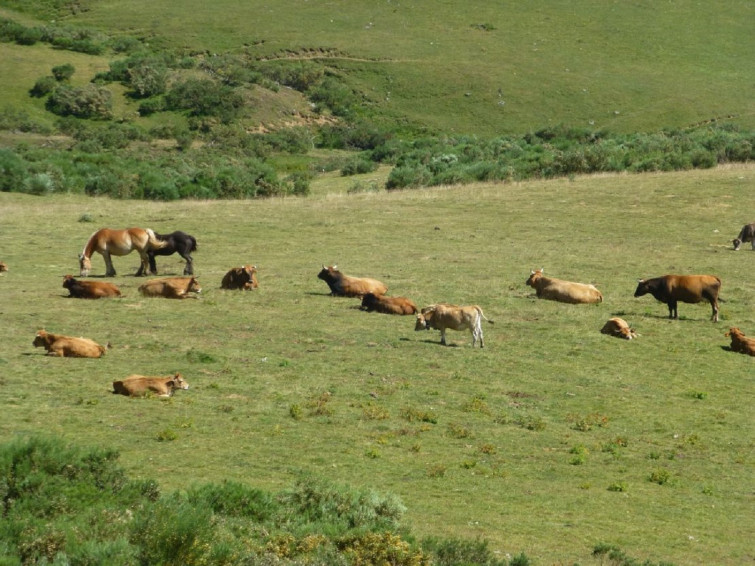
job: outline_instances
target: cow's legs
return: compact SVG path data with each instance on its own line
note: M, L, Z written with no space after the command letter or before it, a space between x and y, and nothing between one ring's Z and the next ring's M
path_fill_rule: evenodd
M147 275L148 272L156 275L156 268L152 270L149 256L146 251L139 252L141 264L139 269L136 274L136 276L142 276Z
M714 322L718 322L719 307L718 306L716 298L712 297L708 297L712 308L712 321Z
M672 319L677 319L678 317L678 302L674 300L669 300L668 306L669 310L669 318Z
M446 345L445 330L445 328L441 329L441 345Z

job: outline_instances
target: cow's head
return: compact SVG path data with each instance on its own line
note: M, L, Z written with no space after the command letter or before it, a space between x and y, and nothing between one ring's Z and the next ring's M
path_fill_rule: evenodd
M735 238L733 241L734 251L738 251L739 250L742 243L742 242L739 238Z
M187 292L190 292L201 293L201 287L196 277L191 277L187 288Z
M90 258L80 253L79 258L80 272L80 276L84 277L88 276L91 270L91 262Z
M33 347L40 347L45 346L46 342L47 333L44 329L40 329L37 333L33 342Z
M74 283L75 285L76 281L72 275L69 274L64 276L63 287L66 288L70 288Z
M651 291L649 283L650 282L643 279L638 279L638 285L634 293L634 297L639 297L645 295Z
M365 294L362 298L361 307L359 308L365 309L374 307L377 301L376 295L370 292Z
M340 273L337 268L337 265L329 266L327 267L323 265L321 270L318 274L318 278L325 281L332 281L336 276L336 274Z
M537 270L532 270L530 275L525 284L532 287L535 287L535 282L540 279L543 275L544 268Z
M415 331L425 330L429 330L430 328L426 319L425 315L420 313L416 315Z
M744 335L742 331L737 327L731 327L728 332L725 333L724 336L727 337L733 336L738 337L744 337Z
M189 384L184 380L182 375L178 371L168 383L168 385L172 387L173 390L178 389L189 390Z

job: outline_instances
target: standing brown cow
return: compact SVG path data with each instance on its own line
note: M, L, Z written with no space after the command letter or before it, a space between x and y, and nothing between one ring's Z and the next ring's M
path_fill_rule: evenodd
M660 302L667 304L669 311L669 318L678 319L678 302L691 303L698 303L704 299L710 302L712 309L712 320L717 323L719 314L718 297L722 281L715 275L675 275L671 274L649 279L640 279L633 297L639 297L649 293Z
M441 330L441 344L446 346L445 330L450 329L459 331L469 329L473 337L472 347L479 340L481 349L484 347L482 324L482 319L488 320L489 324L493 322L485 317L481 308L477 305L467 306L460 306L444 303L439 303L423 308L416 318L415 331L434 329Z

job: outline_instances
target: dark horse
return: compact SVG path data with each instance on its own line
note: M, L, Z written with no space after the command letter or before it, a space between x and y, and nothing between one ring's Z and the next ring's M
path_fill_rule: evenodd
M197 243L194 237L181 231L176 231L169 234L163 234L155 233L156 239L164 243L164 247L147 250L149 266L152 273L157 273L155 258L156 255L167 256L177 252L186 262L184 270L184 275L193 275L193 260L190 254L192 252L197 251Z

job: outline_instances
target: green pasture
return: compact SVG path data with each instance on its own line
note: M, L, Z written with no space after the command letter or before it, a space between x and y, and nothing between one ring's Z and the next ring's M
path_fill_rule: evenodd
M591 552L597 544L617 545L631 557L682 564L742 564L752 560L753 358L727 351L729 325L755 336L755 251L732 252L731 241L755 209L754 168L742 166L684 173L581 177L548 181L347 195L343 185L317 185L309 198L209 202L147 203L60 195L43 198L0 192L0 257L10 268L0 279L0 435L6 439L41 434L118 450L129 477L155 479L165 491L229 479L271 491L290 486L303 470L338 482L397 494L408 508L406 518L416 536L482 537L502 556L524 553L536 564L592 563ZM204 287L200 300L172 301L139 297L135 254L114 260L124 298L92 302L65 298L62 275L77 272L77 255L96 228L136 226L190 232L199 240L194 266ZM335 263L347 274L379 278L389 284L389 294L410 297L420 305L441 301L480 305L494 324L484 326L486 348L473 350L469 333L449 333L450 347L439 346L439 332L414 332L414 318L361 313L356 299L332 298L316 275L322 265ZM710 322L710 306L680 304L680 321L668 321L666 305L632 295L638 278L673 273L715 273L723 280L720 324ZM577 306L537 300L524 283L531 269L543 267L551 276L597 284L606 298L602 304ZM111 382L133 373L165 375L179 370L192 387L168 400L127 398L110 394ZM31 345L37 328L112 343L104 359L52 359ZM220 280L229 267L256 263L261 287L255 292L220 291ZM631 343L602 335L598 329L615 314L626 319L641 336ZM181 274L183 261L175 256L157 259L162 274ZM104 274L102 257L93 257L93 276Z
M653 131L663 127L682 127L713 119L749 127L755 125L752 99L753 3L740 0L717 2L622 3L585 0L574 2L533 1L510 4L483 1L459 2L428 0L401 2L395 0L276 3L253 0L247 2L184 0L179 9L174 3L139 0L124 2L94 0L69 15L59 14L55 24L97 29L112 35L127 35L144 39L153 48L175 49L192 54L245 54L254 59L318 60L358 92L373 119L393 125L406 123L436 132L489 136L523 132L561 124L624 132ZM47 3L3 1L1 14L28 23L35 13L45 25L52 19ZM25 90L49 71L49 62L43 59L21 82ZM277 106L265 93L257 93L252 106ZM13 91L20 84L5 80L0 91ZM44 50L39 45L26 50Z

